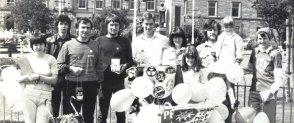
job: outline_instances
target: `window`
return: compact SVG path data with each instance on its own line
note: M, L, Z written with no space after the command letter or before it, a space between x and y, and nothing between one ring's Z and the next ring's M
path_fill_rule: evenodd
M78 5L79 9L85 9L86 7L86 0L78 0Z
M240 12L241 4L242 3L238 3L234 2L232 4L232 16L235 17L240 17L240 14L241 10Z
M96 6L96 9L102 9L103 7L103 0L96 0L96 4L95 2Z
M147 4L146 2L147 7L147 11L154 11L155 9L155 0L147 0Z
M135 0L130 0L130 10L134 10L134 3L135 5L134 1ZM138 3L137 2L137 4L138 4Z
M7 0L7 5L15 5L15 0Z
M208 11L208 15L211 17L216 17L217 15L217 2L208 2L209 5L207 6L209 6Z
M112 0L112 5L114 9L120 9L120 0Z

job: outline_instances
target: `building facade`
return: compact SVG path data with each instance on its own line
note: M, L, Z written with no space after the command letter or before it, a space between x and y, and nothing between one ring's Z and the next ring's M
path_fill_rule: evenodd
M141 17L143 13L147 11L152 13L156 16L156 21L159 21L159 15L158 10L162 1L167 8L166 15L166 27L168 32L171 27L176 26L180 26L184 28L189 28L192 24L192 12L194 11L195 18L196 22L196 27L202 24L208 19L214 19L219 22L226 16L234 16L236 23L236 32L244 38L253 38L257 28L262 27L263 25L260 17L258 17L256 10L251 7L252 3L247 0L194 0L194 10L193 8L193 0L136 0L138 9L137 14L137 18ZM41 0L53 13L58 14L60 8L62 13L75 16L78 19L82 17L92 17L93 13L98 14L105 7L110 7L116 9L127 9L128 11L127 16L132 20L134 16L134 6L135 0ZM4 16L10 12L4 7L8 4L13 4L20 0L0 0L0 25L4 25Z
M194 12L195 26L201 28L201 24L203 26L204 22L209 19L213 19L221 23L221 20L226 16L232 16L235 20L235 31L243 38L249 38L254 39L255 35L257 29L264 26L263 22L261 21L261 17L258 17L257 12L252 6L253 5L250 1L246 0L194 0L194 9L193 8L193 0L173 0L171 1L165 0L168 10L168 16L167 20L169 21L168 28L175 26L181 26L185 28L191 27L192 23L192 16L193 10Z

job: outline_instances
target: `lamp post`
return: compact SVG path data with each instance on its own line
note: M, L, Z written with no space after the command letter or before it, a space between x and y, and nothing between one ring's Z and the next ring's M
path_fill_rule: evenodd
M136 36L136 22L137 8L137 0L134 0L134 11L133 24L133 32L132 39L133 41Z

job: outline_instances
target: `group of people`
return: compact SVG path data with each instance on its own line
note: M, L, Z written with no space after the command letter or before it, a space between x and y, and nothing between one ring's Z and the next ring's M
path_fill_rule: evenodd
M59 15L56 20L55 25L59 32L46 39L44 36L36 34L30 40L31 47L34 51L33 55L27 56L28 60L32 67L34 74L24 75L19 81L32 80L34 84L29 84L24 91L26 98L26 105L24 109L24 118L26 123L41 123L48 122L50 114L45 110L44 100L49 100L46 105L53 113L53 117L58 117L62 90L63 104L63 114L76 113L70 103L70 99L74 96L73 105L78 112L82 110L85 123L93 123L94 117L95 104L97 99L97 88L101 88L103 95L99 100L99 104L101 112L101 123L106 123L107 116L111 98L113 93L125 88L124 82L127 75L126 71L129 67L144 64L153 66L164 65L170 65L177 68L176 82L195 82L204 83L215 77L220 77L225 81L227 88L226 100L223 102L229 110L229 116L225 122L230 123L232 119L232 115L236 101L234 90L234 84L227 80L225 69L234 64L241 64L243 57L243 43L242 39L234 30L235 23L233 18L229 16L225 17L222 21L223 29L217 21L209 19L204 25L204 34L207 41L197 46L187 42L183 29L177 26L172 29L168 38L155 32L155 19L153 14L147 12L142 15L142 21L143 33L131 41L127 38L120 36L120 18L114 14L110 14L105 20L107 27L108 34L100 37L94 40L90 39L90 33L93 26L92 22L87 18L82 18L76 23L77 33L77 37L69 33L71 22L67 15ZM253 71L253 76L249 99L249 106L254 107L258 113L262 109L271 119L275 109L271 106L275 106L277 90L282 84L282 74L281 55L277 49L269 44L272 37L269 28L262 28L256 32L256 40L260 46L253 50L247 67ZM125 123L125 112L116 112L117 120L118 123ZM262 108L260 104L265 104Z

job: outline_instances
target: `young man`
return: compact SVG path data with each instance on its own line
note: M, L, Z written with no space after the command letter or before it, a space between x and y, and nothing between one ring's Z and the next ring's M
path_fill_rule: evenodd
M156 66L157 65L161 65L162 56L163 50L169 47L168 38L160 34L155 34L155 19L151 13L146 12L146 13L143 14L143 21L142 26L144 30L143 34L135 38L134 39L132 43L132 51L133 57L136 63L140 63L152 65Z
M79 113L81 109L81 105L83 105L83 115L85 123L93 123L94 118L93 118L95 107L97 92L97 85L99 88L99 84L97 83L103 79L103 73L102 58L100 50L98 50L99 45L96 41L89 39L91 30L93 25L91 21L87 18L81 18L77 23L76 27L78 32L77 33L78 37L67 42L63 46L58 56L57 62L60 71L65 74L66 85L64 101L63 105L65 109L64 114L76 113L70 104L70 100L73 95L76 99L72 101L74 106Z
M126 76L126 69L133 65L132 52L132 50L130 40L127 38L119 36L120 24L120 19L117 15L113 14L111 14L105 19L105 23L107 26L108 34L104 36L99 37L99 38L95 40L100 44L99 48L103 51L103 56L104 80L102 84L103 99L100 99L99 104L100 105L102 118L100 123L106 123L107 116L110 103L110 100L112 96L112 94L122 89L124 89L124 79ZM117 123L125 123L125 112L116 112L117 119ZM114 61L117 61L117 64L115 65Z
M277 94L278 89L283 85L282 70L282 56L278 48L270 45L270 41L272 37L270 28L261 28L256 32L257 39L256 39L259 46L252 51L250 59L248 64L248 68L253 71L252 85L251 85L248 103L248 106L252 107L256 109L256 114L262 111L266 113L271 123L275 122Z
M199 53L199 54L202 64L204 67L203 71L204 75L204 83L208 81L207 79L208 73L212 71L212 66L217 60L216 55L215 46L217 39L218 35L220 34L221 28L220 24L214 20L207 20L204 25L204 33L205 37L207 40L206 42L197 46L197 50Z
M71 21L70 18L66 15L64 15L62 14L57 17L55 22L55 26L58 32L54 35L46 39L47 46L45 51L46 51L47 54L51 54L52 55L57 59L59 53L64 43L72 39L77 37L70 34ZM58 77L57 83L54 85L54 89L52 92L52 103L53 115L54 117L58 117L59 115L59 110L61 99L61 92L64 87L65 79L65 75L59 72ZM63 93L63 96L65 96L65 93Z
M222 21L222 22L224 26L224 32L223 32L218 36L217 41L215 47L217 61L218 65L214 65L213 70L213 72L209 73L208 76L208 80L213 77L222 77L226 83L227 89L226 100L222 104L226 105L229 111L229 114L228 118L224 121L227 123L231 123L232 119L232 115L234 111L236 101L235 99L234 88L234 84L228 81L226 77L226 68L236 63L240 64L242 62L244 49L243 46L243 41L241 37L236 33L234 31L235 27L235 23L234 19L230 16L226 16Z

